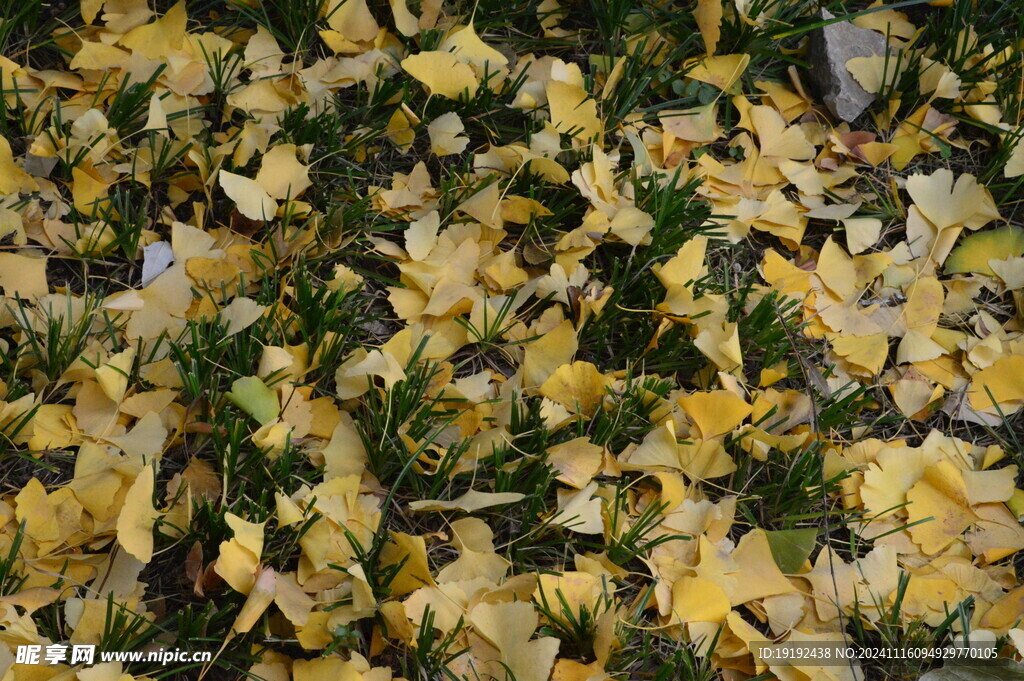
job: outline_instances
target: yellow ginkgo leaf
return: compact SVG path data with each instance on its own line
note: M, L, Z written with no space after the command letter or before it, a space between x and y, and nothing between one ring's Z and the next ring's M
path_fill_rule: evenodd
M159 59L181 48L185 35L187 21L186 6L185 0L181 0L171 7L164 16L155 21L133 29L120 38L121 45L149 59Z
M278 205L262 186L254 180L222 170L219 174L219 182L225 193L237 206L240 213L251 220L270 220L275 216Z
M659 113L659 119L665 132L670 134L679 139L689 142L711 142L717 139L722 135L723 131L717 120L717 105L712 102L706 105L684 110L667 110Z
M333 0L325 3L322 10L327 17L327 24L347 40L352 42L371 41L378 35L379 27L367 5L366 0Z
M240 332L252 325L266 312L268 306L260 305L251 299L243 297L236 297L220 311L221 322L226 322L225 336L230 336Z
M1024 612L1024 586L1019 586L1000 596L980 620L980 626L995 629L1007 629L1012 626L1020 623L1021 612ZM1014 638L1019 641L1019 636Z
M716 439L708 440L696 439L679 444L679 467L687 477L694 481L708 480L728 475L735 471L737 467L735 461L726 451L721 441Z
M465 129L462 121L455 112L447 112L430 122L427 127L431 145L431 151L438 156L443 156L463 153L469 142L469 138L460 136Z
M919 544L923 553L932 556L948 546L977 519L970 507L966 487L961 472L949 461L940 461L925 470L923 477L907 492L909 532L915 543Z
M907 329L916 331L930 337L936 330L941 313L944 297L944 290L942 285L935 276L920 276L904 288L908 300L903 307L904 322Z
M88 25L92 23L104 3L104 0L82 0L81 5L81 13L83 21Z
M549 521L554 525L559 525L581 535L600 535L605 529L603 517L604 501L596 494L598 485L595 480L581 490L559 490L556 495L558 502L558 512L553 515Z
M117 521L117 533L118 541L125 550L142 563L147 563L152 559L154 543L153 536L153 527L159 514L153 506L152 500L155 483L155 470L150 466L145 466L138 475L125 496L123 505Z
M107 397L114 402L120 403L129 384L129 379L131 375L131 370L135 357L135 348L129 348L110 357L106 363L96 369L96 380Z
M405 373L398 361L392 354L378 350L367 352L361 348L349 357L335 372L335 378L338 395L343 399L347 399L361 395L369 389L375 376L382 378L386 388L390 389L394 384L405 378Z
M479 518L467 517L451 522L452 544L460 553L459 558L447 565L438 572L437 582L441 584L474 579L482 576L495 583L500 582L509 570L510 563L496 553L493 541L494 535L488 524Z
M926 469L937 461L935 455L919 448L901 447L885 448L863 473L863 483L860 487L859 491L864 507L877 518L884 518L902 511L905 504L907 491L923 476Z
M874 55L868 56L851 58L846 63L846 68L862 88L869 93L876 94L893 87L906 69L906 60L894 58L890 55Z
M426 551L426 543L423 537L392 531L390 540L384 546L380 554L381 567L391 567L396 571L390 580L389 587L395 596L403 596L425 586L433 586L434 582L431 573Z
M499 493L480 492L475 490L471 490L451 501L433 500L422 500L411 502L408 507L414 511L436 511L459 510L467 512L472 512L498 505L508 504L517 502L524 498L524 494L511 492Z
M889 349L887 336L883 333L861 336L840 335L832 339L832 347L835 353L846 360L872 375L878 374L883 368L888 357Z
M215 572L222 577L227 584L240 593L248 594L255 583L264 543L264 523L251 523L229 512L223 516L235 535L232 539L220 543L219 555L214 565Z
M734 90L736 84L745 71L750 61L750 54L743 53L708 57L700 61L689 70L686 75L690 78L712 85L726 93L735 94Z
M676 255L663 264L657 262L653 267L653 271L666 289L673 285L689 286L701 278L706 271L705 256L708 240L702 235L689 240L677 251Z
M944 264L944 273L951 274L974 272L989 275L996 275L989 262L993 260L1002 260L1024 256L1024 229L1015 225L1006 225L998 228L969 235L963 238L958 245L950 254Z
M500 205L502 218L507 222L524 225L536 218L554 214L537 200L521 196L513 195L504 197Z
M877 244L881 236L882 222L876 218L849 218L842 221L846 236L847 247L851 254L859 254Z
M918 210L939 230L962 224L970 229L976 229L993 220L999 219L1000 215L987 188L979 184L974 176L967 174L960 175L954 184L952 171L942 168L929 175L913 174L906 180L906 188Z
M560 574L542 574L539 578L534 600L544 606L547 611L552 613L557 620L565 624L572 620L579 621L584 612L592 615L598 611L598 604L605 591L598 576L588 572L574 571L567 571Z
M300 627L304 626L308 623L312 609L316 604L315 600L303 591L297 581L296 573L292 572L278 573L275 581L276 590L274 601L277 606L293 625Z
M698 392L679 398L678 402L700 431L700 438L708 439L731 432L752 412L752 407L735 393L725 390L717 390L708 392Z
M1010 179L1024 175L1024 146L1019 139L1015 140L1009 137L1003 144L1012 144L1012 150L1006 163L1003 169L1003 176Z
M473 608L470 621L476 632L490 643L494 651L478 674L502 679L507 674L521 681L545 681L549 678L559 646L558 638L548 637L531 640L538 623L538 614L531 603L515 602L481 603Z
M360 475L365 467L367 456L365 448L359 435L352 423L352 419L343 413L331 434L330 440L321 452L325 463L325 480L352 475Z
M166 112L162 106L160 97L155 93L150 99L146 124L142 129L162 132L166 136L168 128Z
M411 222L405 233L405 245L410 258L416 261L426 260L436 243L440 222L439 212L432 211L424 217Z
M572 134L582 140L591 140L602 131L602 123L597 113L597 104L581 86L559 81L550 81L547 86L547 96L551 114L551 122L559 132Z
M479 73L483 73L489 63L492 74L496 67L503 67L508 63L508 59L500 52L484 43L478 35L472 25L453 29L436 49L441 52L452 52L462 61L470 63L477 68Z
M46 491L42 484L37 478L33 477L23 486L15 497L16 513L15 517L19 523L25 523L25 531L28 536L38 540L55 540L59 535L59 530L56 514L56 510L48 498Z
M38 190L38 185L34 178L19 167L14 161L12 149L6 138L0 135L0 194L8 194Z
M388 122L386 129L386 135L403 154L410 150L416 137L414 126L418 124L418 120L414 120L403 107L399 107L393 113Z
M632 468L651 469L664 468L681 469L679 457L679 445L676 438L674 425L670 420L646 434L641 443L631 450L627 449L622 455L626 457L623 463Z
M722 623L731 610L730 599L719 585L709 580L698 577L682 577L675 582L672 587L672 608L674 617L683 622L707 622Z
M254 584L234 621L231 630L233 634L242 634L250 631L255 624L277 596L277 572L271 567L261 567L258 571Z
M976 410L995 413L999 409L1004 416L1016 413L1024 404L1024 355L1014 354L997 360L991 365L973 375L968 393L971 406Z
M540 338L526 345L525 355L522 366L524 386L539 387L560 367L570 361L578 348L578 341L575 330L571 322L566 320Z
M85 69L92 70L108 69L121 66L129 59L130 53L113 45L92 41L83 41L81 49L77 52L70 62L69 67L75 70Z
M635 246L651 242L648 236L655 225L655 220L651 215L633 206L625 206L617 211L609 224L609 234L631 245Z
M722 324L709 323L705 325L698 325L700 330L694 343L699 350L722 370L733 372L741 372L743 360L737 324L733 322L727 322Z
M9 298L20 296L29 300L47 295L49 288L46 272L47 264L47 257L32 257L15 253L8 253L0 252L0 289Z
M389 0L396 28L406 37L411 37L417 35L420 30L418 18L409 11L406 0Z
M579 361L560 366L541 386L539 391L541 395L560 404L570 411L590 415L598 408L605 395L605 389L610 382L592 363Z
M556 445L548 449L548 462L559 474L557 479L577 489L581 489L587 485L600 470L603 459L603 448L594 444L586 437L579 437L567 442Z
M295 144L281 144L272 148L263 156L260 169L254 181L273 199L296 199L312 184L308 172L308 167L299 162L296 157L297 150Z
M419 53L405 58L401 63L402 68L429 89L430 93L457 100L462 96L474 97L479 84L471 66L462 62L452 53L433 51Z
M706 52L709 56L715 53L721 34L721 24L723 16L723 5L722 0L698 0L694 15L705 46Z
M72 195L75 208L84 215L91 216L103 216L105 200L108 195L109 183L97 178L92 173L75 166L72 170Z
M799 126L787 126L784 118L771 107L760 105L750 108L749 115L752 126L757 135L763 155L795 160L808 160L814 157L815 149Z

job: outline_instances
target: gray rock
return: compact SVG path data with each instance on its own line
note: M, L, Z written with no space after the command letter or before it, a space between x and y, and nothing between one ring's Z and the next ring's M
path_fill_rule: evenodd
M24 167L24 171L33 176L45 178L49 176L58 161L57 157L41 157L28 153L25 158Z
M816 29L811 33L808 55L810 67L807 72L808 79L817 96L825 103L833 114L844 121L854 121L874 100L875 96L862 88L846 68L846 63L849 59L883 54L887 48L885 36L875 31L861 28L848 21L841 21ZM834 19L834 15L823 9L820 17L825 20Z

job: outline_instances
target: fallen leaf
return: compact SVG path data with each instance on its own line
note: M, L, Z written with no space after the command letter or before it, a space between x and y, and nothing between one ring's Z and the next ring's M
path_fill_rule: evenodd
M268 221L275 216L278 206L274 200L257 181L222 170L219 174L219 182L225 193L237 206L242 215L252 220Z
M119 544L130 554L142 563L147 563L152 559L154 546L153 531L156 519L161 515L153 508L152 498L155 487L155 472L151 466L145 466L138 475L125 496L123 506L117 520L117 535Z
M501 493L480 492L475 490L471 490L450 501L436 500L423 500L411 502L408 507L413 511L437 511L460 510L467 512L473 512L494 506L515 503L523 499L524 494L511 492Z
M403 69L427 87L431 93L455 100L467 96L471 98L475 95L479 84L471 66L458 60L456 56L447 52L422 52L405 58L401 63Z
M279 417L280 407L277 393L268 387L263 381L256 377L244 377L234 381L232 388L226 395L233 403L254 418L264 426Z

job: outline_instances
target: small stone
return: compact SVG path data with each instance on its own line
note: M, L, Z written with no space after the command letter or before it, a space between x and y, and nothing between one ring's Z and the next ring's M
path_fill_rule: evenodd
M861 28L847 20L830 24L815 30L810 35L808 79L817 96L822 99L834 115L847 122L854 120L873 103L875 96L862 88L847 69L846 64L850 59L884 54L887 47L885 36L875 31ZM835 19L834 15L823 9L820 16L824 20Z
M29 153L25 155L24 167L24 171L33 176L45 178L49 176L58 161L57 157L40 157Z

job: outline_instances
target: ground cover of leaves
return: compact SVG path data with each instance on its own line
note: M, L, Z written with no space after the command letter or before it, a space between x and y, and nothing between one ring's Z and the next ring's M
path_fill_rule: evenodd
M886 36L889 53L850 59L847 69L876 102L852 124L836 120L807 87L807 37L822 24L817 3L801 0L478 0L290 0L83 0L79 3L4 0L0 39L0 680L263 679L270 681L337 679L785 679L915 678L942 660L864 660L847 666L768 661L759 642L825 641L895 647L981 641L1018 660L1024 646L1022 419L1024 400L1024 231L1020 218L1024 8L1008 0L825 4L838 18ZM15 664L18 645L95 644L102 650L215 650L212 663Z

